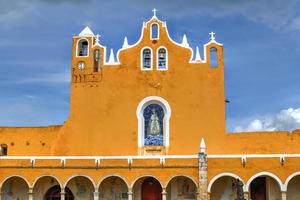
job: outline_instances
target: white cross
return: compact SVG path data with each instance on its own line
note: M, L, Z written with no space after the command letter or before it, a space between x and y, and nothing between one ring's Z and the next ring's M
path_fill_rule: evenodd
M158 10L154 8L152 11L154 16L156 16L156 13Z
M211 40L215 40L215 33L212 31L209 33L211 37Z
M98 33L96 36L96 43L99 43L100 37L100 35Z

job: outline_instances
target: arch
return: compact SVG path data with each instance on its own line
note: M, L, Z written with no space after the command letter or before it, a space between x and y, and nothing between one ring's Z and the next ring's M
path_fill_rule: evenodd
M263 176L268 176L272 178L277 182L279 187L281 191L285 191L283 190L284 188L282 182L278 177L279 176L274 175L273 173L267 172L260 172L254 175L250 178L245 186L247 187L244 188L245 192L249 192L249 188L251 183L255 178Z
M48 189L44 196L46 200L49 199L56 198L60 198L61 194L60 195L61 191L61 187L59 185L55 185ZM65 199L73 199L73 200L75 199L73 194L72 192L69 188L65 188Z
M224 177L231 177L237 179L238 179L244 183L244 181L237 175L233 173L225 172L226 173L222 173L215 176L211 179L208 185L208 191L210 194L212 186L214 182L218 180L219 178Z
M196 180L192 177L188 175L182 174L178 174L171 176L168 180L164 186L165 187L167 187L173 179L180 177L184 177L189 179L194 183L197 188L198 186L198 184Z
M141 49L140 56L140 66L142 71L148 71L153 69L153 52L151 47L146 46ZM149 51L149 53L147 52L145 51ZM151 55L148 55L149 54Z
M169 146L169 122L171 114L171 109L167 101L164 99L160 97L156 96L151 96L144 98L139 104L137 108L137 112L136 112L138 120L138 147L143 147L144 145L144 122L143 111L148 105L152 103L156 103L161 106L164 110L164 116L163 123L164 135L163 133L164 139L164 146L167 147Z
M23 179L26 183L29 189L30 185L30 184L28 180L22 176L18 175L11 175L7 177L1 182L0 187L1 188L2 188L4 183L8 180L15 177Z
M150 29L150 39L153 40L158 40L159 38L159 24L157 23L152 23Z
M103 181L109 178L113 177L117 177L124 181L128 189L129 187L129 185L127 180L123 177L117 174L109 174L111 175L107 175L101 178L96 187L99 189L100 186Z
M76 46L76 57L88 57L89 55L89 45L90 47L88 39L84 38L82 38L78 40Z
M133 181L130 186L130 188L133 188L135 184L139 179L152 177L153 178L157 180L160 184L163 189L163 185L160 179L153 175L141 175L139 176L133 180Z
M156 56L156 68L157 70L162 71L168 70L168 51L166 47L162 46L161 46L157 49ZM160 55L162 54L161 50L164 50L164 56Z
M52 175L42 175L38 177L34 180L34 181L30 187L34 188L37 182L41 179L45 177L50 177L55 179L58 183L61 188L62 186L62 185L58 178L56 176Z
M217 68L218 66L218 49L215 47L211 47L210 50L210 66L213 68Z
M96 187L94 180L89 177L89 176L81 174L78 175L74 175L68 178L67 180L63 185L64 189L66 187L69 182L73 179L77 177L83 177L88 179L92 184L95 189L95 185Z
M283 185L283 187L282 191L287 191L288 185L289 183L294 177L299 176L300 176L300 172L296 172L294 173L289 176L288 177Z

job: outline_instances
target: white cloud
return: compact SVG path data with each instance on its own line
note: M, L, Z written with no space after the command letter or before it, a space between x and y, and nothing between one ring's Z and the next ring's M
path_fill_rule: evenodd
M289 131L293 130L298 129L300 128L300 108L295 109L293 108L288 108L290 109L281 110L279 113L258 118L252 120L246 124L235 127L234 132L241 132L260 131L266 131L285 130Z

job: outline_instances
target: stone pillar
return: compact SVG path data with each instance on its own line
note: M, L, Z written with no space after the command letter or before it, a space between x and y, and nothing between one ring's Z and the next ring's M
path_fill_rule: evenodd
M33 194L33 188L29 188L28 194L28 198L29 200L33 200L33 196L34 192Z
M133 200L133 193L132 188L128 188L128 200Z
M0 188L0 200L2 200L2 188Z
M210 200L210 194L211 193L207 192L207 200Z
M244 199L246 200L250 200L250 196L249 192L244 192Z
M199 182L198 195L197 199L200 200L207 200L208 198L207 189L207 155L205 152L206 147L205 144L203 137L201 140L200 147L200 153L198 154L199 162Z
M281 191L281 200L287 200L287 195L286 191Z
M61 196L61 200L65 200L65 189L63 188L61 188L61 194L60 192Z
M167 195L166 188L162 188L162 200L167 200Z
M93 200L99 200L99 195L98 188L95 188L94 192L93 193L93 198L94 196Z

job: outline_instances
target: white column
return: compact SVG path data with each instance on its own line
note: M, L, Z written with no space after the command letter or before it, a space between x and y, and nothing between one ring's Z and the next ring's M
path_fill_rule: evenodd
M28 195L28 200L33 200L33 188L29 188Z
M94 193L93 191L94 200L99 200L99 195L98 188L95 188Z
M133 193L132 188L128 188L128 200L133 200Z
M167 200L167 195L166 188L162 188L162 200Z
M61 196L61 200L65 200L65 188L61 188L61 194L60 192Z
M281 200L287 200L287 195L286 191L281 191Z
M250 200L250 196L249 192L244 192L244 199L246 200Z

